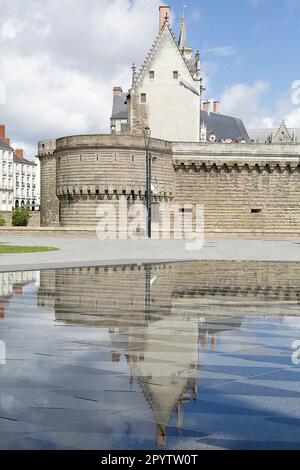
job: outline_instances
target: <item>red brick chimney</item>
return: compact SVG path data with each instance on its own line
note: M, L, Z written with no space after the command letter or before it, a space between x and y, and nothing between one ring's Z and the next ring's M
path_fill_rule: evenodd
M220 102L216 100L214 101L213 102L213 112L215 113L219 113L219 108Z
M16 149L15 152L16 157L18 157L18 158L23 160L24 156L24 152L23 149Z
M160 6L159 9L159 30L161 31L167 19L167 23L170 24L170 10L171 10L170 6Z
M122 91L122 87L118 86L115 86L113 89L113 96L121 96L123 89Z
M6 125L2 124L0 126L0 140L4 141L5 139L5 126Z

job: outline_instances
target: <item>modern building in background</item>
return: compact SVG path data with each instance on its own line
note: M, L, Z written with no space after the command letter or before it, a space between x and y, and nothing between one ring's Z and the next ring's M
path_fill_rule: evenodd
M0 173L1 177L0 184L0 211L7 212L11 211L16 208L25 207L32 211L39 210L39 189L37 183L37 171L38 165L34 162L24 158L24 153L22 149L13 149L10 144L10 139L5 136L5 125L0 125Z

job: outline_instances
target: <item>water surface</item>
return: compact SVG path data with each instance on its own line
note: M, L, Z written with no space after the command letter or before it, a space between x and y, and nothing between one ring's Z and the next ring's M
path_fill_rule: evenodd
M0 449L259 449L300 449L300 367L292 363L293 342L300 339L299 295L300 291L299 265L295 263L242 263L201 262L173 264L10 273L0 274Z

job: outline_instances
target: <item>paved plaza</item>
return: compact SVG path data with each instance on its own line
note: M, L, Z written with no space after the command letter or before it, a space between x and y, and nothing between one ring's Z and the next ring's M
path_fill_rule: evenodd
M18 254L0 255L0 272L24 270L72 267L80 267L119 264L128 264L200 260L241 261L286 261L291 262L300 261L300 239L282 240L256 240L220 239L216 240L210 239L205 242L203 249L199 250L186 250L186 241L152 240L102 240L86 238L28 237L12 237L2 236L0 242L4 244L19 245L42 245L56 247L61 251L48 253Z

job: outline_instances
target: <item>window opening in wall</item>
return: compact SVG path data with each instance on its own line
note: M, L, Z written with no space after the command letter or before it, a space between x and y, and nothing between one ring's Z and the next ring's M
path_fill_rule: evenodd
M149 73L149 77L150 79L154 79L155 77L155 75L154 71L150 71Z
M173 79L178 79L179 76L178 71L173 71Z
M146 98L147 100L146 96L146 93L141 93L141 103L146 103Z
M192 208L180 208L179 211L181 213L191 213L193 212Z
M251 211L252 214L257 214L262 212L262 209L254 208L252 208Z

